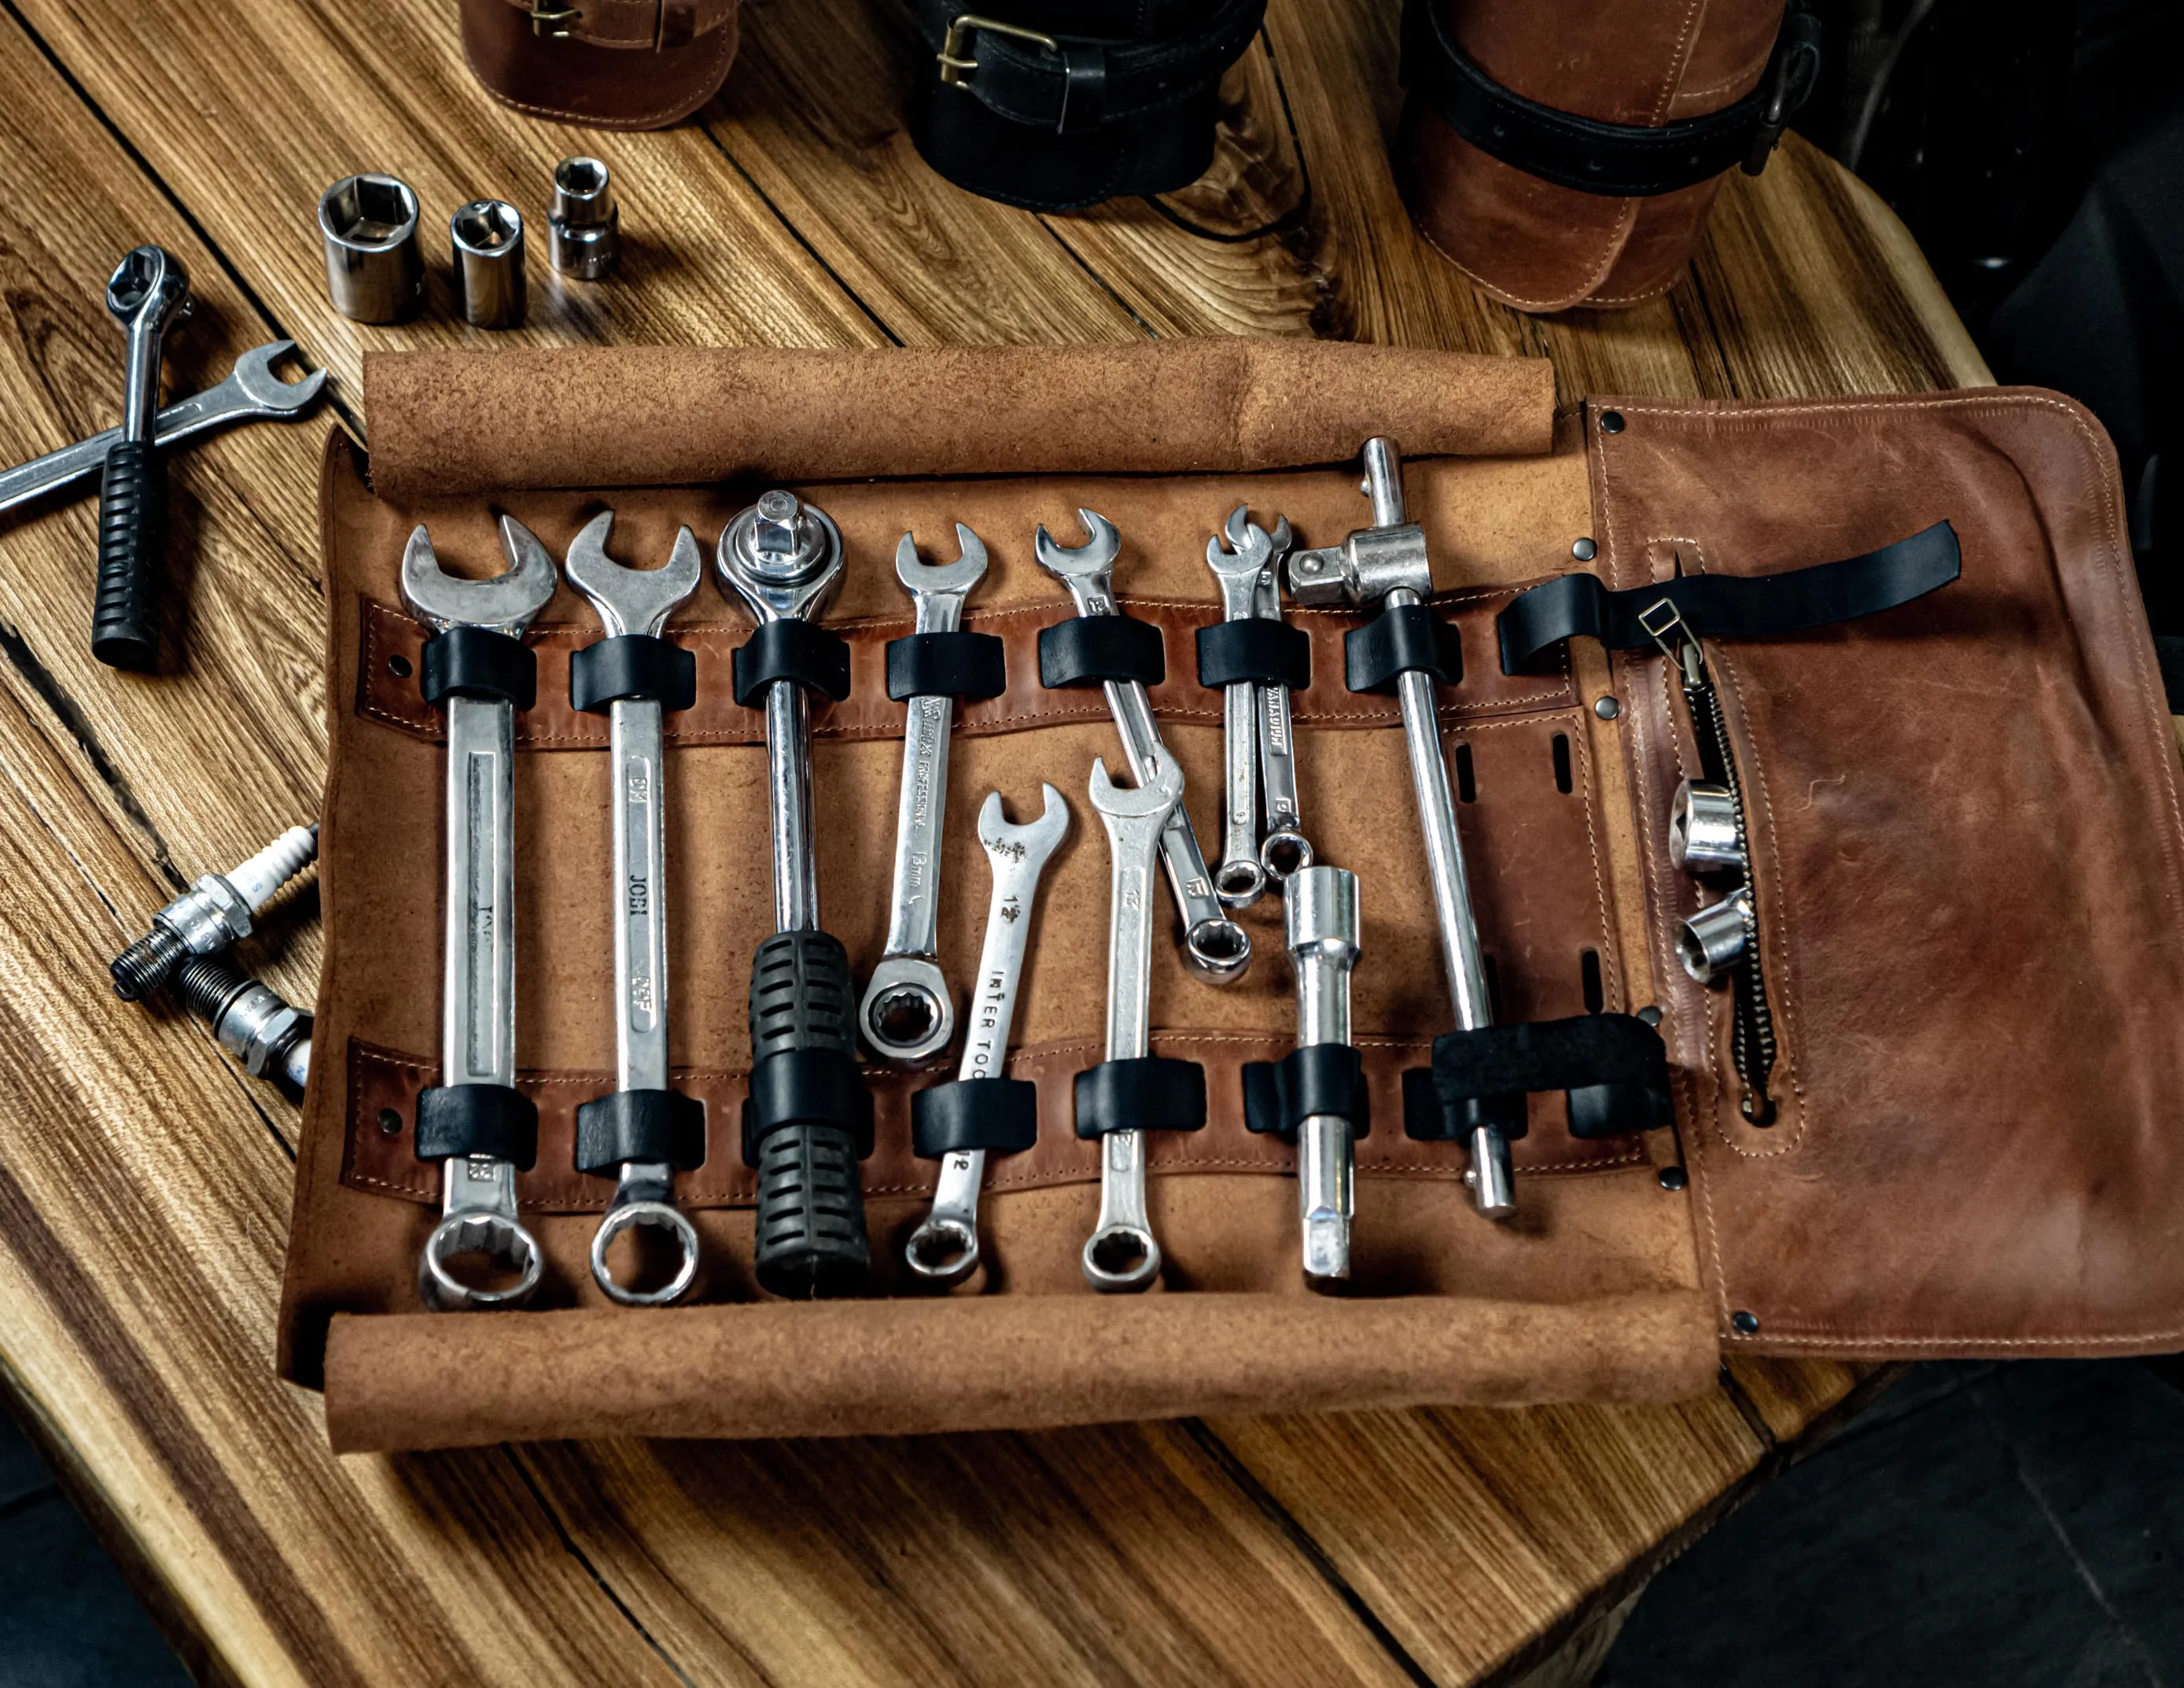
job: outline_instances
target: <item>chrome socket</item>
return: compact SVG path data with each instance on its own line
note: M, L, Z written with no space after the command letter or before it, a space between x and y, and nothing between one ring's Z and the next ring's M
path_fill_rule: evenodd
M1723 872L1745 872L1747 865L1735 795L1725 783L1687 779L1680 783L1672 799L1669 831L1669 854L1672 865L1680 871L1696 875Z
M450 220L453 274L456 298L463 317L473 326L491 329L513 328L523 323L526 309L523 221L515 207L503 201L481 198L460 206Z
M612 270L619 257L619 211L607 166L601 160L586 155L563 159L554 171L553 207L549 223L550 262L556 272L580 280L599 280Z
M1750 954L1757 941L1755 911L1748 886L1741 886L1724 900L1701 911L1678 924L1675 940L1678 956L1688 974L1697 983L1708 985L1719 981Z
M373 324L399 323L415 315L423 298L424 264L418 238L419 203L414 190L396 177L379 174L359 174L337 180L323 192L318 208L330 299L337 309L353 320Z

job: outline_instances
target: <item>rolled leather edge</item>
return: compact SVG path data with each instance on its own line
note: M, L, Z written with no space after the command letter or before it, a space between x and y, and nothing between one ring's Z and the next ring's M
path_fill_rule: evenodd
M1310 341L1209 338L1127 346L808 349L641 347L366 354L364 388L375 488L396 500L506 488L696 484L741 477L807 482L877 476L1238 471L1346 461L1371 434L1390 434L1414 455L1540 455L1552 447L1554 373L1546 360Z
M1051 1297L960 1297L807 1304L756 1303L666 1310L571 1309L465 1320L425 1313L332 1318L324 1380L328 1435L337 1453L409 1451L531 1440L632 1435L721 1438L918 1434L1051 1427L1183 1416L1582 1401L1630 1405L1696 1398L1713 1386L1719 1354L1711 1313L1698 1291L1674 1289L1553 1305L1440 1296L1333 1302L1293 1295L1192 1293L1109 1301L1073 1297L1063 1319ZM612 1379L611 1388L575 1388L571 1379Z
M738 0L560 0L576 9L565 37L534 34L530 0L459 0L465 59L476 79L494 99L534 117L593 127L638 130L662 127L690 114L713 96L732 67L739 41Z
M1719 178L1646 198L1592 195L1535 178L1468 143L1416 93L1407 98L1396 145L1396 172L1419 232L1493 298L1530 313L1636 304L1665 292L1681 272L1719 190ZM1518 95L1576 114L1621 124L1654 125L1725 109L1758 86L1782 19L1784 0L1433 0L1459 45L1496 81Z

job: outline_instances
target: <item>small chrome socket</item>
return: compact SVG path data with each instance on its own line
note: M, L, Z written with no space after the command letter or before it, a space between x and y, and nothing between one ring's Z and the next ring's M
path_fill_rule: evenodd
M359 174L334 181L322 194L318 209L330 298L336 309L351 320L370 324L399 323L415 315L423 299L424 264L418 237L419 203L414 190L398 178L382 174Z
M482 198L460 206L450 220L453 276L456 297L462 315L471 326L490 329L513 328L524 322L527 303L525 277L524 225L519 211L504 201Z
M1669 855L1677 870L1698 875L1747 869L1747 858L1738 819L1736 797L1728 786L1719 783L1686 780L1680 783L1671 802L1669 833Z
M550 262L557 273L587 281L604 278L616 265L619 254L619 211L607 165L595 157L579 156L561 159L554 173L553 209L549 221Z
M1722 900L1705 908L1680 923L1674 937L1678 955L1687 973L1697 983L1711 985L1724 978L1749 955L1757 940L1755 913L1749 887L1740 887Z

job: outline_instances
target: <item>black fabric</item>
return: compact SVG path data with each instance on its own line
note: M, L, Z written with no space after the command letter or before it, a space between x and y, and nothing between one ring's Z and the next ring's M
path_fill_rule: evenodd
M1161 683L1166 674L1164 645L1160 629L1154 624L1121 615L1078 616L1042 629L1038 640L1041 685L1048 689L1089 687L1111 681L1136 681L1149 686Z
M991 634L958 631L933 633L916 633L889 642L885 649L888 696L898 703L914 696L943 696L981 699L1000 695L1006 683L1004 641Z
M418 1094L414 1149L419 1161L437 1161L458 1156L481 1155L507 1162L520 1170L529 1171L537 1162L538 1111L532 1100L514 1088L489 1084L429 1087Z
M1077 1074L1074 1085L1075 1129L1079 1139L1092 1139L1117 1130L1195 1131L1206 1124L1207 1103L1204 1072L1196 1063L1173 1058L1143 1057L1106 1061Z
M832 630L796 618L761 622L750 638L733 651L732 664L733 694L738 704L746 707L764 707L764 688L777 681L792 680L837 701L848 696L850 688L850 659L848 643Z
M1445 1103L1436 1091L1432 1068L1419 1067L1405 1070L1401 1084L1406 1136L1422 1141L1467 1141L1474 1128L1483 1125L1496 1130L1507 1140L1517 1141L1529 1134L1529 1120L1525 1096L1521 1093L1507 1093L1466 1098Z
M426 702L436 705L454 694L508 701L518 710L529 710L535 703L537 655L519 640L487 628L458 625L426 641L421 651L420 686Z
M571 653L570 685L572 706L582 712L604 712L614 700L627 699L658 699L667 712L689 709L696 700L695 655L666 639L655 636L631 635L607 638Z
M1354 1139L1367 1138L1370 1128L1369 1094L1363 1078L1362 1059L1355 1047L1338 1043L1300 1047L1278 1062L1245 1062L1242 1072L1246 1127L1251 1131L1293 1140L1303 1119L1314 1115L1334 1115L1348 1120Z
M701 1101L671 1090L637 1089L618 1091L580 1105L576 1111L577 1134L574 1162L579 1172L613 1176L625 1161L664 1162L683 1172L700 1167L706 1156L705 1107Z
M1311 641L1305 631L1276 620L1255 618L1217 623L1196 631L1198 678L1201 686L1214 688L1244 682L1285 687L1295 692L1308 688L1311 679Z
M758 1167L760 1145L771 1133L789 1125L817 1124L839 1128L851 1137L861 1161L872 1153L874 1129L871 1097L854 1059L833 1048L807 1048L783 1051L761 1059L754 1067L742 1113L743 1155L746 1166Z
M1348 632L1345 637L1346 683L1351 693L1392 693L1401 673L1423 669L1443 684L1454 685L1462 682L1462 662L1460 637L1454 626L1436 617L1427 604L1388 605L1369 622Z
M1503 671L1510 675L1540 671L1552 649L1568 638L1581 635L1598 639L1613 650L1642 649L1656 643L1645 624L1657 604L1671 604L1685 628L1695 636L1728 638L1770 638L1861 617L1914 600L1955 580L1962 571L1959 545L1952 525L1945 520L1877 550L1847 560L1765 576L1682 575L1669 581L1612 593L1591 573L1568 574L1518 594L1496 620Z
M1721 111L1654 126L1618 125L1580 115L1518 95L1494 81L1451 37L1437 0L1405 0L1401 80L1468 143L1528 174L1576 191L1614 197L1653 196L1688 187L1737 167L1758 175L1789 119L1810 95L1821 68L1819 20L1795 6L1786 14L1770 60L1752 92Z
M2153 643L2168 707L2172 716L2184 714L2184 637L2155 635Z
M1658 1031L1634 1015L1602 1012L1547 1022L1521 1022L1446 1033L1435 1039L1429 1086L1417 1096L1412 1074L1406 1074L1407 1129L1411 1136L1437 1138L1468 1134L1468 1111L1484 1098L1497 1108L1530 1092L1566 1091L1572 1135L1592 1139L1646 1130L1669 1122L1673 1111L1664 1045Z
M1030 1149L1036 1143L1038 1130L1037 1086L1031 1082L1002 1078L981 1078L946 1083L914 1093L911 1099L913 1152L921 1158L937 1159L954 1151L980 1150L991 1154L1011 1154Z

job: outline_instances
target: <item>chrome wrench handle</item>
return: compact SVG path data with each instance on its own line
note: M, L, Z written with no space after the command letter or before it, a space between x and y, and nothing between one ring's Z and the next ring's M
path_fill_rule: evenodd
M1072 816L1066 801L1051 784L1044 784L1042 817L1022 827L1006 822L1000 793L989 794L981 811L978 833L991 869L993 884L989 915L972 993L958 1078L962 1082L1004 1077L1008 1039L1022 980L1036 895L1046 863L1067 834ZM983 1150L951 1151L942 1159L932 1208L906 1242L905 1263L915 1276L939 1288L967 1279L979 1262L978 1214L986 1160Z
M1279 883L1312 866L1316 856L1303 833L1295 749L1291 692L1286 685L1269 685L1260 688L1258 730L1266 831L1260 845L1259 859L1269 877ZM1291 544L1289 526L1283 520L1273 535L1277 554L1262 576L1254 613L1262 619L1280 621L1279 562Z
M1222 902L1231 907L1249 906L1264 894L1270 877L1263 861L1258 833L1261 715L1267 687L1252 681L1236 681L1224 686L1224 833L1223 859L1213 879ZM1283 520L1272 534L1249 521L1248 506L1239 506L1228 518L1222 532L1207 540L1205 557L1221 589L1224 623L1256 620L1278 556L1288 548L1290 530Z

